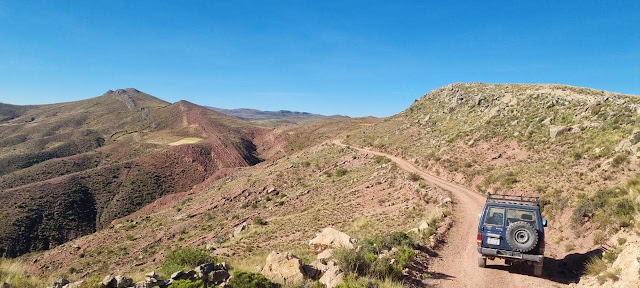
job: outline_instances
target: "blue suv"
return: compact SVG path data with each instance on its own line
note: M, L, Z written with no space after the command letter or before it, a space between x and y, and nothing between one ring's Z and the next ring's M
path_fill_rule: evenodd
M541 218L539 197L492 194L488 193L483 213L479 214L479 221L477 238L478 252L478 267L485 267L487 259L503 258L507 265L517 262L526 262L534 264L534 276L542 276L545 244L544 229L547 225L547 221Z

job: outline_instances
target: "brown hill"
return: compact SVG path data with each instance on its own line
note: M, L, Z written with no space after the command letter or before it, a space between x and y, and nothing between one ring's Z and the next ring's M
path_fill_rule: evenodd
M0 206L9 208L0 213L0 255L11 257L35 250L47 249L106 226L114 219L128 215L163 195L190 190L193 186L204 181L223 168L248 166L261 162L253 139L268 131L242 121L184 101L171 104L133 89L109 91L100 97L76 102L36 106L21 106L3 105L1 111L4 121L0 122L0 195Z

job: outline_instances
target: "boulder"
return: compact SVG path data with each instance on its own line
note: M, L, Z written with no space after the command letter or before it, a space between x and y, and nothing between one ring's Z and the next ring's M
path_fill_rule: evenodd
M310 264L310 265L314 267L322 273L324 273L328 268L326 260L325 262L318 260L315 261Z
M419 226L418 229L419 232L423 232L429 229L429 223L426 221L422 221Z
M332 288L342 283L343 281L344 274L341 270L335 263L335 262L332 261L328 263L328 267L321 278L319 280L320 283L325 285L328 288Z
M549 127L550 138L555 139L556 137L561 135L569 131L571 129L565 126L557 126L553 125Z
M279 253L274 251L269 254L266 260L266 263L261 272L268 279L275 283L283 285L293 285L297 284L305 279L302 260L298 258L290 253Z
M135 288L151 288L155 286L151 286L151 283L147 281L140 281L135 283Z
M101 283L103 288L116 288L117 282L114 276L110 274L106 276L105 277Z
M216 265L213 263L208 263L197 266L194 270L198 278L203 279L208 279L208 274L215 270L214 269Z
M125 276L121 275L117 275L114 279L116 280L116 288L126 288L133 284L133 282L132 278Z
M629 138L631 145L634 145L640 142L640 130L634 130Z
M312 265L303 265L303 269L305 278L316 280L318 280L322 274L322 271L318 268Z
M64 285L62 288L79 288L85 286L86 281L84 280L80 280L78 281Z
M10 288L10 285L8 283L4 282L0 282L0 288Z
M355 240L348 235L335 229L330 227L326 227L319 233L317 233L314 239L310 240L309 244L315 252L319 252L323 251L328 248L332 248L345 247L350 249L354 247Z
M147 279L158 279L158 274L154 271L152 271L145 274L145 275Z
M327 249L317 255L317 258L320 262L325 263L326 263L327 260L331 258L333 250L334 249Z
M243 222L243 223L239 225L234 229L233 236L236 237L243 231L247 229L249 226L250 225L246 222Z
M216 263L214 270L222 270L229 271L229 267L227 263L225 262L221 262L217 264Z
M215 285L219 285L225 282L230 278L230 274L225 270L216 270L211 273L211 282Z
M171 280L181 280L185 273L183 272L185 271L177 271L173 273L170 277Z
M53 284L53 288L61 288L66 285L70 283L67 279L63 278L62 278L58 280L56 280Z

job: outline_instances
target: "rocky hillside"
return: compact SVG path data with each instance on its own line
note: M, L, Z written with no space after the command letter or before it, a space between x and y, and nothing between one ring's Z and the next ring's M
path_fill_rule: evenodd
M346 142L369 147L401 156L437 174L472 188L481 193L492 192L541 196L544 204L544 217L550 220L548 253L556 259L584 255L616 244L617 232L640 230L640 187L638 180L640 149L640 98L597 90L563 85L551 85L458 83L436 89L416 100L407 110L386 119L381 123L348 136Z
M418 227L421 221L427 221L434 232L447 209L447 192L416 180L383 157L375 157L331 144L321 144L273 161L267 161L239 171L212 183L201 192L197 189L184 193L166 196L128 217L120 219L104 229L41 253L33 254L21 259L29 264L29 271L41 280L65 276L70 280L89 279L102 279L107 273L131 275L138 282L147 271L160 269L167 253L178 247L196 247L213 251L213 256L230 262L238 270L255 271L255 265L263 265L270 251L293 252L309 264L316 255L307 242L319 231L327 226L336 227L359 240L393 231L406 231Z
M170 104L134 89L109 91L102 96L82 101L40 106L19 106L3 105L1 111L3 120L0 125L0 205L7 208L0 211L0 256L12 257L31 251L52 248L67 241L93 232L109 225L112 220L128 215L164 195L191 190L193 186L221 173L230 168L253 165L261 161L254 139L265 133L265 129L184 101Z

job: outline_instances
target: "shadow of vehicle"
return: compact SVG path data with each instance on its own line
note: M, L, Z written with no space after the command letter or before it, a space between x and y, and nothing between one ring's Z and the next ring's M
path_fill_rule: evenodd
M565 284L578 283L581 277L584 273L584 268L587 261L594 256L601 256L604 250L600 249L596 249L585 253L575 253L566 255L563 259L558 259L545 257L542 278L544 278L558 283ZM533 276L533 267L526 263L519 263L508 266L504 265L496 265L488 261L486 268L506 271L513 273Z

